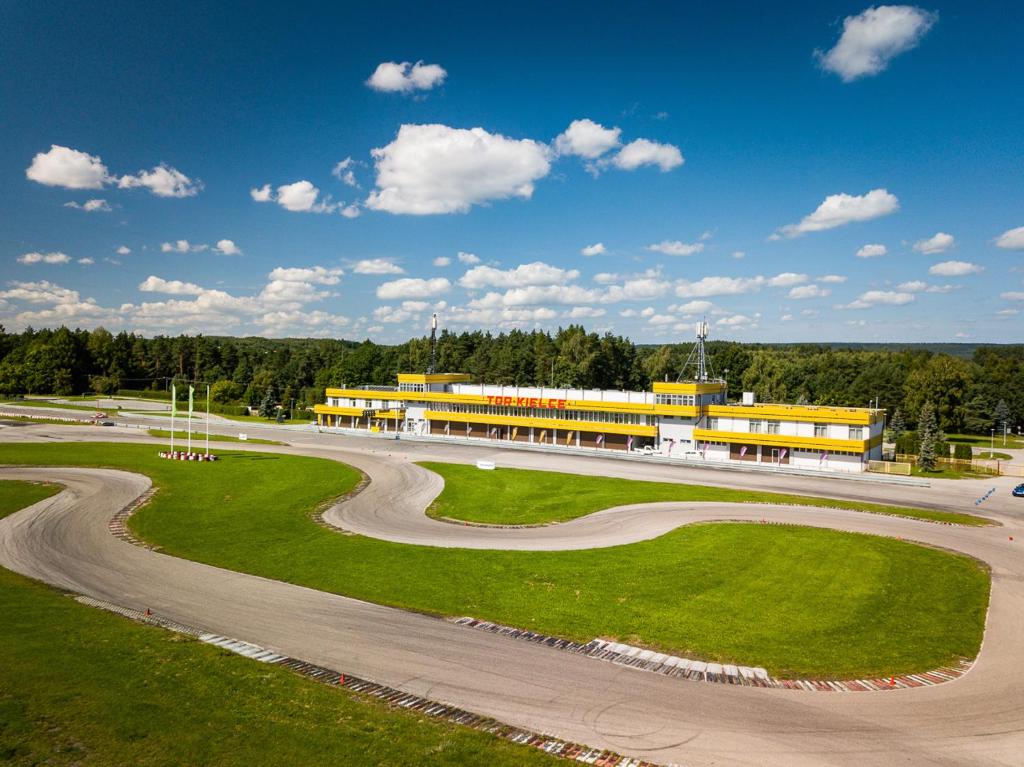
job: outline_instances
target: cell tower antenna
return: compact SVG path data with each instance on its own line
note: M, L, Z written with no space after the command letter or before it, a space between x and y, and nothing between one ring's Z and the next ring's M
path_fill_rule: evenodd
M703 318L696 326L696 341L687 358L677 378L677 383L686 380L693 380L699 382L707 382L715 379L711 364L705 349L705 344L708 334L708 323ZM687 372L691 367L694 368L694 375L692 379L685 378Z
M430 349L430 360L429 367L427 371L428 374L434 374L436 365L436 341L437 319L437 313L432 314L431 326Z

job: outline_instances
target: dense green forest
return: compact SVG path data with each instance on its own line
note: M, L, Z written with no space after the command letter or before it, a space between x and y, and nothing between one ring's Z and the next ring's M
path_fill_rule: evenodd
M185 336L148 338L123 332L47 329L10 334L0 328L0 395L7 397L24 394L114 393L120 390L166 390L172 379L210 383L214 403L258 406L268 397L300 407L322 401L325 386L394 383L397 372L425 371L430 359L429 339L418 338L393 346L337 340ZM1011 425L1024 424L1024 345L976 347L968 356L961 347L950 351L888 345L882 348L817 345L765 345L715 341L707 345L715 372L727 378L731 395L753 390L761 401L854 406L866 406L874 400L891 412L900 409L907 424L913 426L924 402L933 402L943 431L985 433L1005 420ZM639 346L620 336L591 334L578 325L551 332L535 331L440 333L437 349L437 370L472 374L473 380L508 384L645 390L653 380L675 379L685 363L691 344Z

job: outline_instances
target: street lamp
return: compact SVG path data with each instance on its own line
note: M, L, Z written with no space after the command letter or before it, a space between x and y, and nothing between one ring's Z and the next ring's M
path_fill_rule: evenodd
M991 459L994 452L994 433L995 429L994 428L989 431L991 431L990 450L990 454L989 458Z

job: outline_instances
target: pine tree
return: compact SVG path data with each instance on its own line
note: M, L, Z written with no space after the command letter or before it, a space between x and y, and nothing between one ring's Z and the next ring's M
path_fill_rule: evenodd
M905 432L906 428L901 409L897 408L894 413L890 422L889 426L891 433L892 441L897 442L901 434Z
M1000 399L993 412L993 416L997 433L1004 433L1009 426L1011 416L1009 408L1005 400Z
M272 387L268 389L259 407L259 415L264 418L273 418L276 410Z
M922 406L919 417L917 433L920 444L918 456L918 467L925 471L935 471L937 462L936 457L936 445L937 427L934 407L929 400Z

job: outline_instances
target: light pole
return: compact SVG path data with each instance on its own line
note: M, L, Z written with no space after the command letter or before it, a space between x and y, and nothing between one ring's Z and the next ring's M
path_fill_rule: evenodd
M989 458L991 459L994 452L994 433L995 429L994 428L989 431L991 431L990 450L990 454Z

